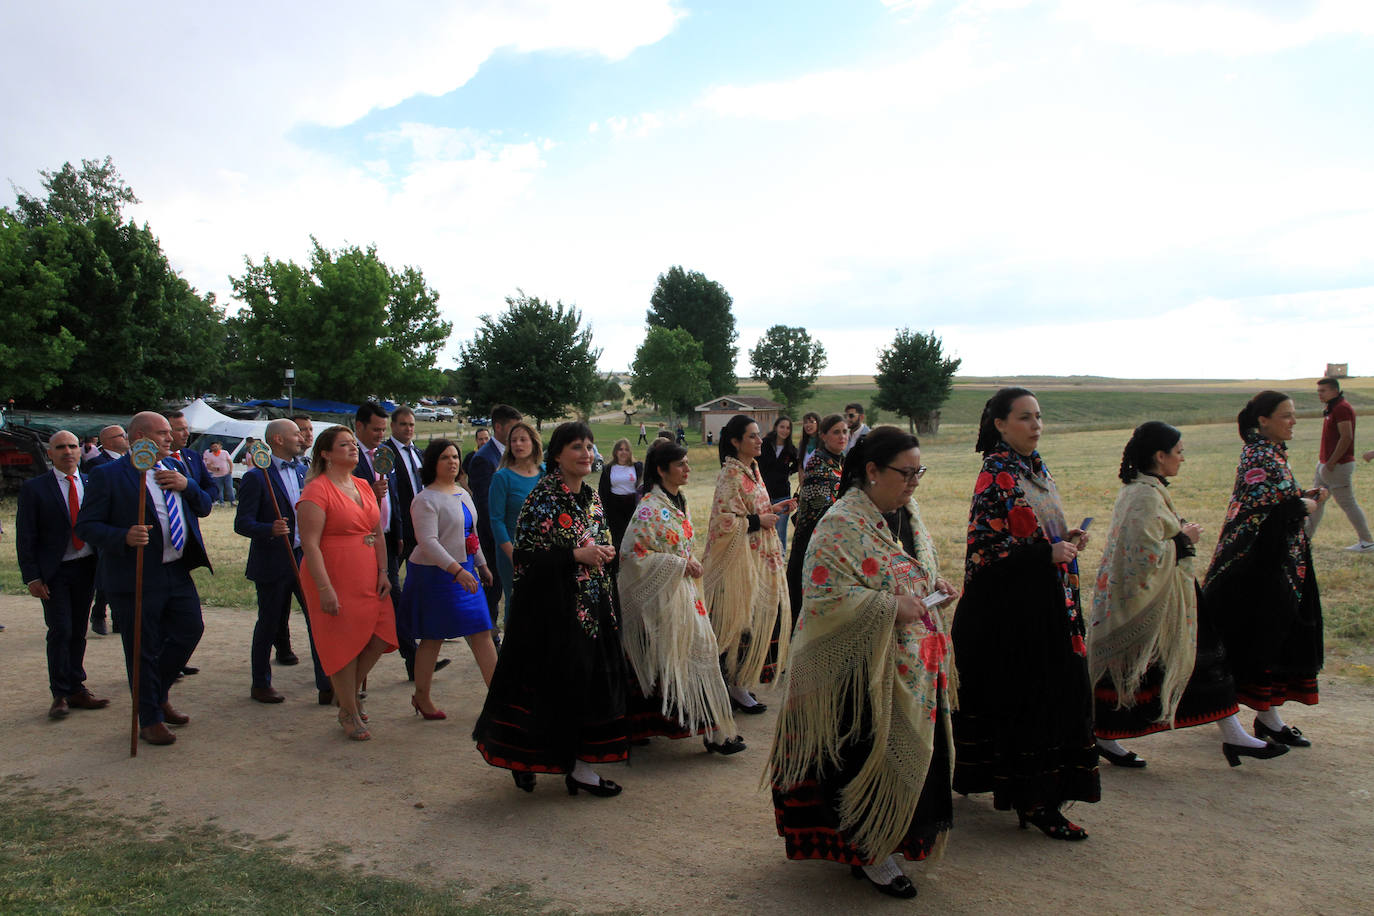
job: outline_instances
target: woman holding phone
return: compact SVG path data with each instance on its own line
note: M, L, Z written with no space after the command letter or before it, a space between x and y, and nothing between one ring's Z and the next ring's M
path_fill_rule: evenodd
M790 634L789 602L781 543L775 530L779 517L795 507L794 499L771 503L756 461L763 443L757 423L748 415L735 415L722 429L718 449L721 464L708 524L708 540L703 566L703 592L723 659L724 672L734 708L745 714L759 714L767 709L751 692L751 687L772 681L785 662Z
M997 810L1016 810L1021 828L1030 823L1055 840L1083 840L1087 831L1065 819L1059 808L1072 799L1095 803L1100 797L1083 618L1079 601L1077 555L1089 539L1081 526L1069 529L1055 482L1037 450L1044 427L1037 398L1025 388L1003 388L985 403L976 446L984 463L975 483L968 528L964 593L951 627L959 672L959 705L952 718L958 751L953 788L963 794L991 791Z

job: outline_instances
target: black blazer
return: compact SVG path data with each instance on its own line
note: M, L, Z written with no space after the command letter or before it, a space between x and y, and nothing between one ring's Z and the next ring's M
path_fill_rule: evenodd
M271 530L278 516L277 510L288 525L293 543L296 530L296 514L283 485L279 470L274 464L267 472L255 467L244 474L241 480L238 503L234 524L235 533L250 538L249 552L245 573L246 578L255 582L271 582L295 578L296 573L289 559L287 542L284 538L272 535ZM298 490L304 489L303 474L297 474ZM274 497L277 509L271 506Z
M55 578L65 553L70 545L73 530L68 506L57 478L50 472L46 471L41 475L26 481L20 488L16 524L16 546L22 581L26 583L37 580L50 584ZM89 495L89 481L87 475L78 471L77 475Z
M763 438L762 450L757 460L760 472L770 497L774 501L789 498L791 494L791 477L798 470L799 458L795 445L789 442L784 443L782 450L775 455L776 441L771 432Z
M384 532L389 547L393 547L397 538L402 538L403 524L398 496L397 474L394 468L386 476L388 483L388 499L390 507L390 516L388 526ZM352 475L367 482L370 490L375 475L365 449L359 443L358 448L358 462ZM383 443L379 448L387 447Z
M401 445L392 437L388 437L382 444L391 449L395 463L394 482L397 492L397 498L401 513L401 529L407 556L416 541L410 509L416 493L409 474L405 469L407 461L401 450ZM419 478L423 452L419 448L415 448L417 461L416 477Z

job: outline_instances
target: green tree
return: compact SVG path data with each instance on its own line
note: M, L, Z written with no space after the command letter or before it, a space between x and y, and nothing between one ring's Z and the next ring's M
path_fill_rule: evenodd
M683 329L702 344L702 355L709 367L707 396L733 393L738 390L735 367L738 350L736 343L738 336L732 308L733 300L724 287L696 271L686 271L679 265L659 275L647 315L649 328Z
M879 390L873 399L874 406L908 418L909 428L914 432L933 432L937 424L933 422L939 410L951 393L953 376L961 364L961 358L945 358L941 340L932 333L927 334L901 329L891 345L879 355L875 380Z
M682 415L689 415L694 405L714 395L710 388L710 366L703 357L703 345L684 329L651 328L637 351L632 368L634 375L632 392L635 397L653 402L673 420Z
M19 269L3 287L29 320L23 333L40 338L35 352L53 356L52 370L32 376L26 383L30 396L57 406L117 410L154 406L165 398L191 393L206 381L219 359L223 345L222 314L212 295L201 296L172 269L150 227L122 221L120 205L138 201L107 157L103 164L85 160L80 171L67 164L57 172L42 172L47 195L43 200L19 190L17 214L4 211L28 229L26 242L10 227L5 243L21 250ZM22 336L6 338L24 347Z
M463 394L472 410L483 413L495 403L508 403L536 419L536 425L564 416L571 408L587 417L603 386L596 367L601 351L593 347L591 327L583 327L580 311L559 301L552 304L518 290L518 296L506 298L506 310L498 316L482 315L473 339L461 348L459 363Z
M59 226L30 229L6 208L0 212L0 313L5 316L4 335L0 342L0 365L4 365L6 378L0 401L12 397L24 402L37 401L57 385L83 347L70 330L57 321L65 302L63 277L42 261L38 246L33 236L63 232Z
M624 391L620 379L614 375L604 381L601 396L602 401L619 402L624 396Z
M764 332L756 347L749 351L754 378L766 383L775 398L785 405L789 412L794 412L803 401L813 393L816 380L828 361L823 345L813 339L804 328L775 325Z
M244 275L230 278L236 297L246 306L228 322L228 339L235 341L236 357L230 368L234 381L261 394L278 392L284 367L295 366L299 395L359 402L375 396L412 400L441 386L442 375L434 366L452 325L439 319L438 294L426 284L420 271L410 266L396 272L380 260L374 247L347 246L336 251L327 250L313 237L309 266L264 257L259 264L246 258Z

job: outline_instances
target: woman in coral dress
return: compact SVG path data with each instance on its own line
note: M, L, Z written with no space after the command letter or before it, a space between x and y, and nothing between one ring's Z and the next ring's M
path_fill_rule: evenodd
M307 483L297 507L303 555L301 582L320 665L330 678L339 709L338 720L349 738L366 741L370 736L357 694L358 686L381 655L397 648L394 612L388 595L387 558L376 500L371 491L359 488L352 473L357 461L357 444L349 429L334 426L317 437Z

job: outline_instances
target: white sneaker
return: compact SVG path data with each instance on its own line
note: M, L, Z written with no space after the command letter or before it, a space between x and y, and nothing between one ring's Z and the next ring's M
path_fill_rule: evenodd
M1349 552L1364 553L1374 553L1374 542L1359 542L1343 549Z

